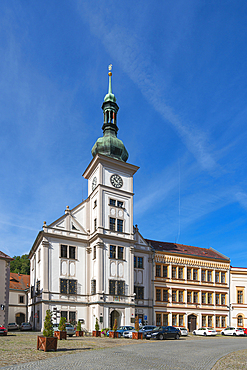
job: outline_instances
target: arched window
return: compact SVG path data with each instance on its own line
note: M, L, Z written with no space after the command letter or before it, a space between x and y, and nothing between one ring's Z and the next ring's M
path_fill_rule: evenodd
M243 326L243 316L241 315L239 315L237 319L237 325L241 327Z

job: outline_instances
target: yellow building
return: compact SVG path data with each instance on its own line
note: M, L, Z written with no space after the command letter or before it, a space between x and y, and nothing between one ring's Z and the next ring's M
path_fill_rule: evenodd
M145 240L155 249L154 268L154 320L156 325L170 325L184 327L191 331L202 326L214 327L218 330L220 330L228 325L229 279L230 259L215 250L211 248L207 249L173 243L161 242L150 240Z

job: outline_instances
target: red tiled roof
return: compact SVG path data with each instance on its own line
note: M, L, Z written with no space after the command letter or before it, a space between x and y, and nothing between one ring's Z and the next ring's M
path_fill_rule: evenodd
M30 275L27 275L15 273L10 273L10 284L9 288L11 289L15 289L24 290L28 288L29 288L30 284Z
M0 251L0 258L12 260L14 259L4 253Z
M219 259L228 261L231 260L227 257L218 252L211 248L204 248L185 245L181 244L165 242L155 241L147 239L144 239L157 251L162 251L164 252L175 253L183 255L191 255L197 257L204 257L208 258Z

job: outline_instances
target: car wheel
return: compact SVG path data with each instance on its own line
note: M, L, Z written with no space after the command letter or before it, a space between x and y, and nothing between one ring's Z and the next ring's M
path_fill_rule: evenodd
M225 335L223 331L221 334L221 335Z
M233 336L236 336L236 333L233 333Z
M207 335L205 331L203 335L206 336Z
M159 334L158 337L159 340L163 340L163 335L161 334Z
M69 337L72 337L74 335L70 334Z
M175 339L178 340L180 338L178 333L177 335L176 333L176 335Z
M196 333L197 332L193 331L193 335L196 335Z

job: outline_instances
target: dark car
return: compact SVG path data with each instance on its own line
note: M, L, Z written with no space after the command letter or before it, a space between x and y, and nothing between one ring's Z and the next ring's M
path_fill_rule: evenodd
M147 333L151 332L153 329L158 328L154 325L146 325L142 327L139 331L141 333L143 333L143 337L145 338Z
M158 340L167 339L171 339L171 338L175 339L179 339L181 334L179 329L176 328L171 326L159 326L161 327L157 327L150 332L147 332L146 337L146 339L160 339Z

